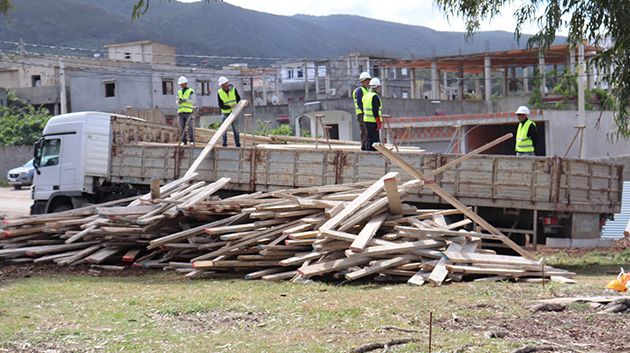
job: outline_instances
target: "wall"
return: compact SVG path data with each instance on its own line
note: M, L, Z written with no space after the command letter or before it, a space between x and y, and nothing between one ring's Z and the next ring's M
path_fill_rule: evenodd
M72 72L70 75L70 84L71 112L84 111L98 111L116 113L123 113L127 106L142 109L152 108L153 103L152 94L153 89L150 77L138 75L120 74L111 74L90 73L84 72L76 73ZM114 97L105 97L105 81L114 81L116 84L116 92ZM175 105L175 100L174 96L170 96L171 99ZM160 84L160 94L161 92L161 82Z
M509 112L516 111L517 108L522 105L528 106L528 103L530 96L511 96L507 97L500 97L493 101L492 106L493 112Z
M0 178L6 180L7 172L11 169L18 167L22 165L32 158L33 154L33 146L14 146L0 145Z
M387 114L393 117L403 117L426 116L441 114L461 114L465 113L472 114L484 112L484 102L437 101L418 99L383 98L383 114ZM329 99L306 103L289 103L289 114L292 120L306 113L318 111L329 111L338 110L345 111L354 116L354 106L351 98L345 98L341 99ZM358 123L353 123L353 139L358 140L360 135Z
M583 149L584 147L586 159L600 159L628 155L630 148L630 140L618 140L614 138L615 124L613 120L613 112L605 112L601 113L601 119L597 128L596 124L600 117L600 112L594 111L586 111L586 127ZM551 156L555 155L564 156L566 150L576 133L574 126L578 125L577 111L544 110L544 120L548 121L548 126L547 155ZM576 158L579 156L579 137L575 142L567 157Z

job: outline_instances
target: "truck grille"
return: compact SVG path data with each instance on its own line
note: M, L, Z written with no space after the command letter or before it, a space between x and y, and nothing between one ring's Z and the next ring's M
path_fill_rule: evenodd
M9 174L9 177L12 178L18 178L20 174Z

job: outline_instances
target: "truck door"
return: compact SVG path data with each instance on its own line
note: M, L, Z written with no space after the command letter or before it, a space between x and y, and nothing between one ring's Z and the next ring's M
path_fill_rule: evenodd
M52 194L60 190L61 160L61 156L62 136L48 136L41 143L41 147L35 157L38 162L34 164L37 165L39 172L35 174L34 185L34 196L36 200L48 200Z
M66 134L62 136L61 156L60 171L60 191L82 191L82 183L77 182L77 173L79 169L80 159L82 156L82 147L80 143L80 135L76 134Z

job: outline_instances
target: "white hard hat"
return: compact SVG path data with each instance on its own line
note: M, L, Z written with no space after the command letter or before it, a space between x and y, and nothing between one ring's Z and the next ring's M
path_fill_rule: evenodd
M188 79L184 76L180 76L178 79L178 83L179 85L183 84L188 83Z
M381 82L379 78L372 78L369 84L369 86L373 87L377 87L381 86Z
M362 81L367 79L371 79L372 78L370 74L367 72L362 72L359 77L359 80Z
M221 86L229 82L229 81L226 77L222 76L218 79L218 83L220 87Z
M530 115L530 110L525 106L519 106L515 114L519 114Z

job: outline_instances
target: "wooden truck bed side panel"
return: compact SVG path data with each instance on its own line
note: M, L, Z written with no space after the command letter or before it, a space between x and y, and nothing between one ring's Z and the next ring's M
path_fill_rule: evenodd
M566 212L613 213L620 211L622 167L602 162L551 158L525 158L510 156L480 155L463 162L458 168L444 171L436 177L436 182L467 205L478 206L545 210ZM326 151L261 150L250 148L219 148L214 150L198 169L200 179L215 180L221 177L231 177L230 189L246 191L267 191L291 188L374 180L391 171L398 171L402 181L410 180L409 176L377 153ZM113 148L111 175L111 181L147 184L152 177L159 177L168 182L182 175L200 152L200 148L180 148L177 156L177 148L173 146L133 145L118 145ZM455 159L456 155L427 153L423 154L402 154L403 158L417 168L427 173ZM424 188L414 199L421 202L434 203L440 202L439 198Z

